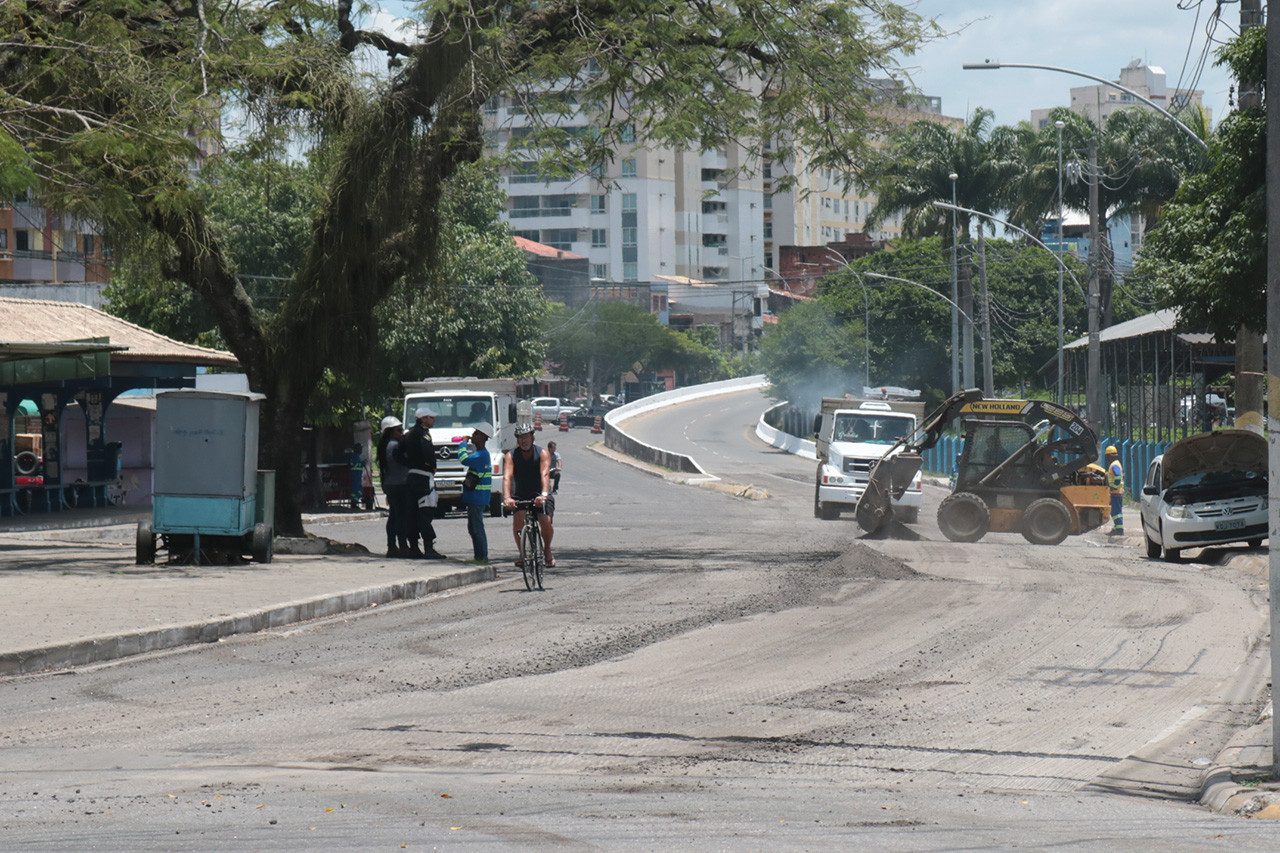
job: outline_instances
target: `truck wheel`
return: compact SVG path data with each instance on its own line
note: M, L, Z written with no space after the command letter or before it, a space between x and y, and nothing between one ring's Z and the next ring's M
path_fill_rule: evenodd
M944 499L938 510L937 519L940 529L949 540L957 542L976 542L988 532L990 525L990 516L988 507L980 497L971 493L962 492L953 494Z
M1062 502L1054 498L1042 498L1032 502L1024 511L1022 517L1022 535L1029 543L1041 545L1056 545L1063 541L1069 534L1072 526L1070 512Z
M33 451L20 451L14 458L15 469L19 475L28 476L34 475L37 471L39 466L39 458Z
M155 564L156 542L151 519L138 521L136 536L136 565L146 565Z
M272 526L263 523L259 523L254 526L251 536L251 548L250 552L255 562L267 564L272 561L274 549L274 532Z
M905 524L914 524L918 522L919 516L919 507L901 507L894 510L895 516L898 520Z
M815 518L822 518L822 508L819 496L819 486L815 483L814 500L814 507L813 514Z

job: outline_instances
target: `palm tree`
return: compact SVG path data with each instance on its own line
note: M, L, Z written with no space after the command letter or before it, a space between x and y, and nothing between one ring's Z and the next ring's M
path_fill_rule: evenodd
M1004 195L1020 174L1018 133L1006 127L992 127L993 112L979 107L965 125L956 129L931 120L918 121L896 132L880 155L865 170L864 182L878 198L865 223L868 229L896 214L904 212L903 235L911 240L941 234L947 250L957 252L958 301L964 313L973 318L972 275L968 252L960 250L969 244L973 216L963 212L956 213L958 235L951 235L951 211L932 206L935 201L951 202L954 193L956 205L989 213L1004 208ZM967 318L963 321L964 385L974 385L973 325ZM978 224L995 232L990 220ZM956 174L954 185L949 175Z
M1100 129L1087 118L1062 106L1051 111L1047 128L1036 134L1027 125L1023 136L1021 179L1006 197L1011 221L1035 233L1046 218L1057 215L1058 137L1053 121L1063 120L1062 145L1069 158L1080 163L1091 140L1098 140L1097 174L1090 174L1088 163L1082 163L1081 180L1063 184L1064 205L1075 210L1089 210L1089 182L1097 178L1099 203L1098 220L1102 243L1098 262L1101 302L1101 327L1112 325L1114 277L1113 253L1107 225L1116 216L1142 216L1149 231L1162 204L1170 200L1185 174L1202 170L1208 162L1205 153L1159 113L1141 108L1125 109L1112 114ZM1206 131L1202 114L1199 126Z

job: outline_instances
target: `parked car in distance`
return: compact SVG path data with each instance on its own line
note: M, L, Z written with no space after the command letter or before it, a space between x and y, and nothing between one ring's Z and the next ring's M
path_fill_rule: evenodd
M1268 536L1268 450L1266 438L1248 430L1223 430L1194 436L1179 441L1151 462L1144 478L1141 497L1141 516L1148 557L1175 561L1184 548L1243 542L1257 548Z
M532 410L535 415L540 414L544 422L554 422L559 420L559 415L563 412L571 414L577 407L556 397L539 397L531 399Z

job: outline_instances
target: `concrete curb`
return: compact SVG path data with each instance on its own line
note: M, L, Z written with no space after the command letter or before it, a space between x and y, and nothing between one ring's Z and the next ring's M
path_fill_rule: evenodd
M83 639L47 647L0 654L0 677L29 674L108 661L145 653L201 643L209 643L238 634L252 633L360 610L387 603L410 600L466 585L495 580L496 567L480 566L430 578L417 578L285 603L247 612L203 621Z

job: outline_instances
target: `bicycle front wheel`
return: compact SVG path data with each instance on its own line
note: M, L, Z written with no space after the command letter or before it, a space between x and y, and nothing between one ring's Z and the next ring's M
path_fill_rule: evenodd
M541 553L540 548L540 538L536 527L525 527L522 533L520 545L521 562L524 580L527 590L532 591L537 583L541 589L538 576Z
M535 582L538 589L543 591L543 576L545 560L540 533L535 538L534 554Z

